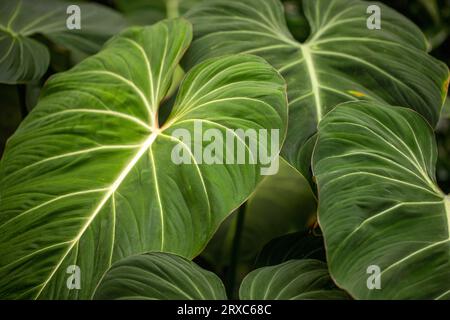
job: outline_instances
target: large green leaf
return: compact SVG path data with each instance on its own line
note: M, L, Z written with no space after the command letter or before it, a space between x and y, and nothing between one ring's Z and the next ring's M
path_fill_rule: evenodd
M199 163L192 154L189 142L173 136L175 129L185 129L194 137L194 124L202 124L204 129L215 128L224 136L231 132L235 142L234 163L237 150L244 149L247 160L250 155L249 141L241 139L233 130L268 129L267 141L273 138L272 129L279 130L279 146L285 136L287 117L287 101L284 81L273 68L259 57L247 55L230 56L210 60L198 65L187 74L181 86L173 109L166 122L159 124L158 109L172 82L172 76L191 39L191 25L183 19L162 22L150 27L129 29L114 39L98 54L85 60L70 71L54 76L44 88L39 102L9 141L0 168L0 298L89 298L101 276L113 261L135 254L155 250L169 252L192 258L202 250L222 220L248 197L260 180L261 164L213 164ZM66 290L66 267L74 264L81 267L82 290ZM174 148L185 150L193 163L177 165L170 159ZM193 147L203 150L211 142L202 140ZM266 149L265 141L259 141L259 151Z
M227 299L224 286L221 280L214 274L201 268L194 263L184 258L172 254L162 253L150 253L141 255L132 256L116 262L106 274L95 293L94 299L105 299L109 300L113 299L154 300L223 300Z
M313 159L313 167L317 180L320 197L319 210L319 219L324 235L330 272L337 284L357 298L410 299L450 299L450 201L435 183L436 145L432 129L422 117L409 109L386 106L372 102L351 102L339 106L327 115L320 124L318 139ZM370 290L367 282L370 275L376 275L370 266L380 267L381 288Z
M317 260L309 259L303 260L291 260L275 266L265 267L253 271L246 276L241 285L239 293L241 300L301 300L318 299L322 300L335 299L348 299L347 294L336 287L330 277L325 263Z
M311 191L307 182L298 172L285 162L281 160L280 165L280 169L277 175L269 176L262 181L248 201L246 207L244 226L242 233L242 242L240 254L240 259L243 261L254 262L255 257L265 244L271 240L287 233L306 230L311 221L315 219L316 207L316 201Z
M254 53L266 59L285 77L288 85L289 107L289 131L282 153L287 160L304 174L309 173L310 153L302 150L306 142L316 131L317 125L326 113L339 103L361 99L384 102L411 108L422 114L433 126L437 122L445 94L446 87L445 83L449 76L447 66L426 54L427 44L422 32L407 19L384 5L380 4L382 15L382 30L370 30L366 27L368 2L356 0L302 0L304 14L309 22L311 34L303 44L293 38L287 28L282 5L278 0L212 0L200 4L187 13L187 17L194 25L194 40L185 60L186 66L192 66L204 59L229 53Z
M0 83L21 83L38 79L46 72L49 62L49 51L44 45L32 37L36 35L43 35L55 44L71 51L73 60L78 61L98 51L106 40L121 30L124 26L124 21L120 15L111 9L97 4L64 2L52 0L1 0L0 5ZM81 19L80 30L68 30L66 23L69 16L66 11L69 6L74 4L79 6Z

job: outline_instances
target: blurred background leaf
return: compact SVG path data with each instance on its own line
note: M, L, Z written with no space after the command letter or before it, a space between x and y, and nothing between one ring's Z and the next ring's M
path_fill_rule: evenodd
M314 259L326 262L326 255L323 237L317 228L308 232L298 232L287 234L272 240L266 244L257 257L255 264L256 267L260 267L276 265L290 260L299 259Z
M5 9L2 13L2 21L11 18L8 13L13 9L18 9L16 16L8 27L19 35L24 30L24 35L19 36L26 41L30 41L41 48L41 52L30 51L30 60L37 59L34 63L44 63L36 71L35 76L23 78L19 75L11 76L11 70L6 72L11 63L22 68L29 64L24 63L16 64L12 61L19 59L20 55L13 55L2 61L3 73L0 78L9 83L0 85L0 111L1 115L0 126L0 157L3 152L6 141L18 126L21 121L36 104L42 87L48 77L57 72L65 71L88 56L97 52L102 46L105 41L122 30L127 25L119 12L104 5L77 1L81 8L81 30L66 30L66 21L68 16L66 12L67 6L73 4L66 1L54 0L35 1L27 0L16 1L12 0L2 0L1 7ZM39 61L42 52L46 53L48 58ZM22 75L32 74L25 71ZM2 38L7 41L9 35ZM6 41L3 45L8 45Z
M410 19L421 28L429 40L430 46L430 50L434 56L450 65L450 40L449 36L450 32L450 0L380 0L387 5L395 9ZM302 0L283 0L288 26L291 32L298 41L303 41L308 37L309 31L309 27L306 18L300 11Z
M300 174L283 160L281 160L278 174L266 177L257 188L254 193L249 199L244 210L236 211L223 223L205 249L196 261L204 267L214 271L221 276L227 285L231 285L230 272L234 281L232 287L237 288L243 277L254 268L255 260L258 254L269 241L280 236L299 231L304 233L315 224L316 201L308 183ZM239 241L240 245L236 247L236 237L240 237Z
M125 22L120 13L100 4L79 2L72 3L55 0L1 0L0 5L0 82L10 84L25 83L29 81L38 80L44 75L48 67L50 55L47 46L49 42L54 46L70 52L70 60L72 64L78 63L83 59L99 50L105 41L122 30L125 26ZM68 8L74 4L79 7L80 29L69 29L67 25L68 18L76 13L71 12L67 13Z
M203 0L132 0L134 1L127 0L114 0L114 3L118 10L122 12L126 18L129 24L136 25L145 25L152 24L160 20L167 18L172 18L183 15L186 12L196 4Z
M290 260L281 264L257 269L248 274L243 281L239 291L239 296L241 300L346 300L350 298L348 294L342 290L336 287L328 272L327 264L319 260L309 259L301 260Z
M426 36L428 40L430 54L450 66L450 0L380 0L387 5L397 10L418 25ZM445 193L450 193L450 115L449 98L447 98L446 105L443 109L442 118L436 131L439 154L437 166L437 175L438 183ZM309 36L309 27L306 19L300 9L303 0L283 0L288 26L291 32L297 40L303 41Z

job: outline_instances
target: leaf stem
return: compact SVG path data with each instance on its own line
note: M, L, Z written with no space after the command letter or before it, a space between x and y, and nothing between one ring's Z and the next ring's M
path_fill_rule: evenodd
M166 14L168 19L177 18L179 15L179 0L166 0Z
M247 202L244 202L238 210L234 236L231 251L230 264L227 273L226 281L227 285L227 294L229 299L233 299L234 295L237 269L240 250L240 246L242 238L242 233L244 225L245 218L245 214Z

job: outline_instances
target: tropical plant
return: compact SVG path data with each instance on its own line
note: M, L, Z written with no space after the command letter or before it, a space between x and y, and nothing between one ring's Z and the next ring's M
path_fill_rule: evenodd
M295 40L287 28L281 4L278 0L258 0L240 1L215 0L206 2L190 11L187 16L194 25L194 41L185 60L186 66L191 66L207 58L232 53L252 53L263 57L284 76L288 84L289 104L289 130L283 153L287 161L304 174L308 174L311 153L318 124L327 112L340 103L359 99L385 102L389 104L410 107L423 115L433 126L437 123L445 95L448 70L445 65L427 55L427 41L419 29L401 15L387 7L382 6L384 24L381 30L371 30L367 28L367 3L356 0L308 0L303 1L303 10L311 29L310 36L303 44ZM219 41L226 36L228 41Z
M215 58L198 65L186 75L169 118L162 125L158 118L158 109L170 86L174 70L191 40L190 24L183 20L169 20L147 27L129 29L114 39L97 55L84 61L68 72L53 77L47 84L36 107L21 125L9 142L2 163L2 238L1 245L3 272L13 271L19 281L32 273L29 284L20 291L12 278L4 279L4 294L14 287L14 297L60 297L68 265L79 264L89 284L76 294L83 298L91 297L99 279L112 262L132 254L155 250L177 253L192 258L200 252L225 216L246 199L259 181L258 165L212 165L197 163L194 156L192 165L178 166L171 161L171 151L175 145L187 143L173 137L172 132L180 127L193 132L195 121L200 121L204 126L222 131L235 128L275 128L286 131L287 105L284 80L261 58L243 55ZM38 259L42 264L36 262L33 268L25 267L27 262ZM25 208L19 198L29 198ZM110 94L113 87L122 95ZM237 143L247 146L248 142L237 139ZM58 170L68 166L74 170ZM265 117L260 117L258 112L264 112ZM96 257L95 269L91 262Z

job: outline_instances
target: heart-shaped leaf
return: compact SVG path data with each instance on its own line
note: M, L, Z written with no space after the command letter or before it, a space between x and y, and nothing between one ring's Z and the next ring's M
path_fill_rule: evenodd
M369 299L450 299L450 201L437 186L435 180L435 167L437 155L436 145L432 129L422 117L409 109L386 106L372 102L351 102L339 106L325 117L319 128L318 140L313 159L313 167L317 180L320 197L319 206L319 220L324 235L330 272L338 285L357 298Z
M113 264L111 268L105 275L95 293L94 299L110 300L114 299L151 300L225 300L227 298L224 286L221 280L213 273L205 270L201 268L194 263L184 258L171 254L157 252L128 257Z
M156 250L175 253L190 259L200 252L224 218L247 198L261 179L262 164L251 146L255 143L238 135L235 130L264 130L268 141L281 145L285 135L287 119L286 83L273 68L259 57L247 55L229 56L206 61L192 69L185 77L170 115L163 124L159 124L158 111L169 87L175 70L191 39L191 25L183 19L163 21L151 27L129 29L113 40L98 54L85 60L70 71L54 76L44 88L39 102L9 141L0 168L0 298L89 298L102 275L112 262L134 254ZM217 155L227 155L227 164L210 164L195 155L198 150L206 152L211 143L205 136L208 129L214 129L214 136L228 137L226 150L215 149ZM81 269L81 290L70 290L66 287L67 267L75 264ZM280 148L258 138L258 152L270 151L276 155ZM174 149L184 154L191 164L176 164L173 158ZM236 165L240 151L244 152L245 163ZM178 137L179 129L191 136ZM229 138L234 149L228 149ZM202 125L204 135L197 131Z
M98 51L106 40L121 30L124 26L124 20L118 13L106 7L97 4L85 3L75 3L51 0L1 0L0 5L0 83L21 83L41 78L48 68L50 56L46 46L32 37L36 35L42 35L57 45L72 51L72 60L79 61L89 55ZM73 4L79 7L80 29L68 29L67 20L71 23L77 20L70 17L79 12L74 9Z
M289 132L281 154L307 177L310 164L310 152L302 150L306 142L316 131L317 125L326 113L339 103L360 99L384 102L411 108L419 112L434 126L437 122L447 87L445 84L449 76L447 66L426 54L427 44L422 32L403 16L382 4L377 4L382 12L380 30L370 30L366 24L370 16L367 12L370 3L357 0L302 0L303 12L309 23L312 33L304 43L300 43L293 38L286 25L282 4L277 0L212 0L200 4L187 13L187 17L194 25L194 40L185 60L186 66L191 66L207 58L230 53L253 53L265 58L285 77L288 85L289 107Z
M244 278L239 291L240 299L245 300L300 300L319 299L323 300L340 299L347 299L348 297L346 293L336 288L329 274L325 263L317 260L309 259L303 260L291 260L281 264L274 266L260 268L250 273Z

